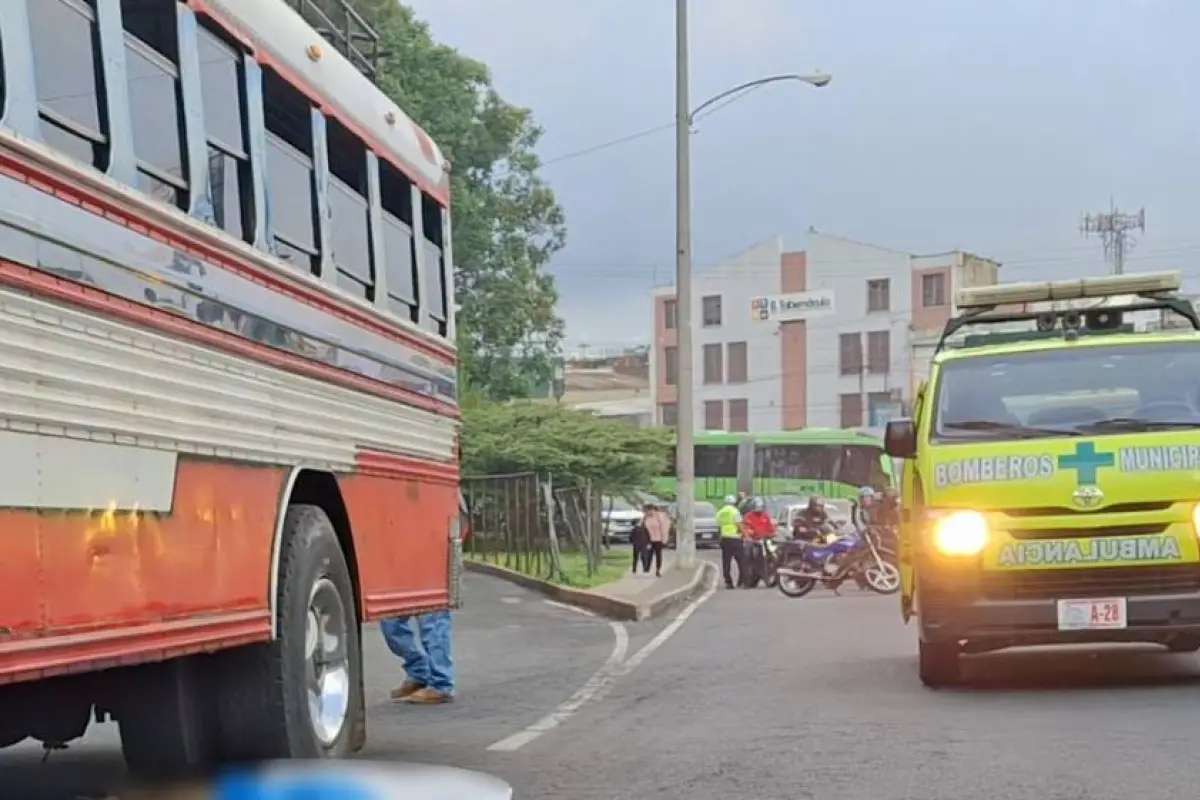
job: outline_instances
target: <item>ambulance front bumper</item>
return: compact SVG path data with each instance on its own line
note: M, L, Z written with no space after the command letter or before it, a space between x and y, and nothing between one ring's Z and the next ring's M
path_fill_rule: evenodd
M1200 635L1200 565L978 574L971 581L922 581L917 597L922 638L928 641L966 641L980 649L1026 645L1101 642L1144 642L1167 643L1186 635ZM1093 601L1123 599L1124 618L1122 627L1064 630L1060 620L1059 600Z

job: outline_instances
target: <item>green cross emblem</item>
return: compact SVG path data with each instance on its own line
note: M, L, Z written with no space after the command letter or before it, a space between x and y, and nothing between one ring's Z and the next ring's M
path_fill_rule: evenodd
M1096 451L1094 443L1090 442L1081 442L1076 444L1074 454L1058 456L1057 467L1062 470L1072 469L1076 471L1077 486L1092 485L1097 484L1098 470L1104 467L1111 467L1115 465L1115 456L1112 452L1102 453Z

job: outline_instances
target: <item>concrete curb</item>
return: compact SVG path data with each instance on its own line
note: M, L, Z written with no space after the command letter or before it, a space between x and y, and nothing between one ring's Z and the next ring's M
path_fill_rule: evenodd
M685 585L647 603L639 605L629 601L610 597L598 591L577 589L548 582L490 563L464 559L464 565L467 570L502 579L540 593L554 600L587 610L604 617L621 621L642 621L661 616L693 599L717 583L718 571L715 564L707 561L701 561L692 579Z

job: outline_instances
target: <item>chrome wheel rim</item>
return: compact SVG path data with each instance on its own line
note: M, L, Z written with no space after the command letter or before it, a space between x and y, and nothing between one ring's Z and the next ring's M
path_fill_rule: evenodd
M877 565L868 568L865 572L867 580L873 587L885 591L892 591L899 587L900 578L898 570L892 565L886 562L882 562Z
M305 643L307 695L311 726L317 739L325 746L333 745L347 724L350 702L350 658L345 604L335 584L327 578L323 578L314 585L310 598L307 619Z

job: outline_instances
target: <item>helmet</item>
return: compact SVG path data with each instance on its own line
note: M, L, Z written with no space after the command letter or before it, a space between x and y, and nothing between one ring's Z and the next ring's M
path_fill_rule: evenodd
M873 488L869 486L863 486L859 489L858 494L859 498L862 499L872 498L875 496L875 492Z
M727 495L724 499L724 505L735 505L737 502L737 498L733 495Z
M818 496L814 495L809 497L808 504L808 508L819 509L824 507L824 499Z
M761 497L753 497L750 502L750 506L751 510L756 511L761 511L765 509L765 503Z

